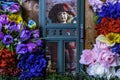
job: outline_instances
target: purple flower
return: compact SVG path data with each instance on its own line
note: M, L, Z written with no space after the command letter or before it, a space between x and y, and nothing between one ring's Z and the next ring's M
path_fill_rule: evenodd
M14 13L18 12L20 9L20 5L17 3L13 3L9 8L9 12Z
M39 38L40 36L40 31L39 30L36 30L32 31L32 36L35 38Z
M15 31L19 32L23 25L22 24L18 24L15 29Z
M15 13L19 11L20 9L20 5L17 3L11 3L11 5L7 5L7 4L2 5L2 9L7 12Z
M2 29L2 23L0 21L0 32Z
M4 33L2 32L0 32L0 39L1 41L4 37Z
M28 52L27 45L23 44L18 44L16 48L16 52L19 54L24 54Z
M31 35L31 34L29 30L23 30L20 34L20 39L23 41L25 41L29 39Z
M7 25L10 32L14 31L16 27L17 26L15 22L9 22L11 23L7 23L9 24Z
M43 40L37 40L36 43L38 46L43 47Z
M3 24L7 24L8 22L8 16L6 14L2 14L1 16L0 14L0 22Z
M27 44L28 52L30 52L31 53L37 51L37 45L34 43L29 43Z
M13 37L10 35L5 35L3 39L3 43L7 45L13 42Z

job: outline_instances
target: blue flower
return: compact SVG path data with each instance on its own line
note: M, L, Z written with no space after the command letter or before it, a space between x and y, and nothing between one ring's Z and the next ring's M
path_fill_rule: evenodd
M113 53L117 53L120 54L120 44L116 43L112 48L111 46L111 49Z
M45 74L45 73L47 66L47 60L44 54L43 55L43 50L42 52L32 53L30 53L22 55L22 58L21 56L20 60L18 64L18 68L22 69L21 70L21 74L19 78L22 80L25 79L25 80L29 78L30 80L32 76L33 77L44 76Z
M100 25L102 18L103 18L107 17L115 19L119 18L120 20L120 3L116 2L118 3L112 4L113 3L109 3L106 5L102 6L101 11L102 12L97 12L96 15L99 16L98 22Z

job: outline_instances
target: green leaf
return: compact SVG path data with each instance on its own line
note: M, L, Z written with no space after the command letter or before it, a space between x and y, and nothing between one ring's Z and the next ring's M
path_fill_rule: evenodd
M98 24L97 20L99 19L99 16L94 16L94 18L93 19L95 24Z

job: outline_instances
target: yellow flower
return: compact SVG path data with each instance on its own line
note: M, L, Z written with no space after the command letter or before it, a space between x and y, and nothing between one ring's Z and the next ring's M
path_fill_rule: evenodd
M8 15L9 21L18 23L22 23L23 19L22 20L21 14L17 13L18 14L12 14Z
M110 41L108 38L103 35L99 35L96 39L97 40L104 43L109 46L113 46L115 43Z
M109 33L105 36L110 40L110 43L120 43L120 34L116 33Z

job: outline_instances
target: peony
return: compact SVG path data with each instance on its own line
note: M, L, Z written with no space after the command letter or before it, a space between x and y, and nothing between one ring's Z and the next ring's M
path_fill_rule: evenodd
M100 53L99 58L98 56L97 62L101 63L103 66L108 67L113 66L117 66L117 60L116 60L118 56L116 55L118 54L115 54L108 50L102 50Z
M81 56L81 58L79 62L82 64L84 64L88 65L94 62L95 61L94 56L95 53L91 50L85 50L81 53L83 53Z

